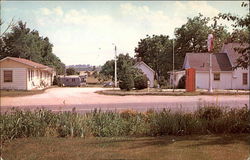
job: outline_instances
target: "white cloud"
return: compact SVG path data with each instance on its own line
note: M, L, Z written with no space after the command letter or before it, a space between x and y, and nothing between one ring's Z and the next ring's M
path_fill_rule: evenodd
M47 15L45 16L50 15L52 14L52 11L50 9L46 8L41 8L40 11L41 9L41 14L43 15Z
M54 13L59 16L62 16L63 15L63 11L61 7L57 7L53 9Z
M175 16L184 16L186 17L192 15L198 15L198 13L202 13L205 16L209 17L213 17L219 14L219 10L211 6L205 1L192 1L184 2L176 1L175 4Z
M53 15L62 16L63 15L63 11L61 7L59 6L51 9L47 8L42 8L40 9L40 13L45 16L49 16L55 14Z
M116 43L118 49L118 53L129 53L132 57L134 54L134 49L137 45L140 39L145 38L146 34L151 35L160 35L158 34L168 35L172 38L174 34L174 29L181 26L182 24L186 23L186 17L190 16L192 17L200 12L204 14L204 16L208 16L217 14L217 10L210 6L205 2L176 2L174 12L170 14L167 10L159 9L157 10L152 8L148 5L137 5L130 3L121 3L115 16L111 14L114 12L101 14L84 9L78 9L64 10L60 7L50 9L46 8L41 9L37 19L38 24L45 27L48 26L54 27L54 31L46 31L54 47L53 51L67 64L82 64L86 63L93 64L103 64L108 60L114 58L114 53L112 43Z
M85 25L101 25L108 24L112 22L112 17L108 15L92 15L87 12L87 10L83 9L78 11L73 9L65 13L65 15L63 19L63 22L68 24Z

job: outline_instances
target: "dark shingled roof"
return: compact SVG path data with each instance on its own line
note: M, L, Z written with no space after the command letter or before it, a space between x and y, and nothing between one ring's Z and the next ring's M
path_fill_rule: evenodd
M209 53L187 53L185 59L183 66L184 69L189 68L193 68L197 70L198 71L209 71ZM216 54L212 54L212 70L215 71L232 71L232 68L228 57L226 53L214 53Z
M242 44L238 43L226 43L228 44L224 44L220 52L223 53L227 53L228 56L232 66L235 66L236 65L236 61L237 59L240 55L236 50L235 52L235 48L244 48L249 47L249 44L245 43Z

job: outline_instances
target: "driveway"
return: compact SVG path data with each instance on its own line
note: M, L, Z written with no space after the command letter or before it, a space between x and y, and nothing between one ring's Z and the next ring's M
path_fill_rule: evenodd
M52 88L46 90L45 93L30 96L20 97L1 97L1 112L5 111L13 107L18 107L23 109L27 108L32 109L43 107L55 111L69 111L75 107L78 112L83 112L92 110L95 108L99 108L103 110L112 110L135 109L140 111L144 111L150 108L159 109L165 108L169 108L177 110L180 109L186 111L193 111L200 105L211 103L217 104L223 106L237 107L241 107L249 103L249 95L231 96L114 96L100 95L94 92L98 90L103 90L106 88Z

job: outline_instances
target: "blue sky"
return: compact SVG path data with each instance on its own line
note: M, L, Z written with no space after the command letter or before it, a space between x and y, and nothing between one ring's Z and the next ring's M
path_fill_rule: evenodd
M1 1L1 17L6 25L13 17L15 21L21 20L27 23L29 28L38 30L41 36L49 37L50 41L54 46L53 51L66 65L77 64L84 64L101 65L114 57L114 47L112 43L116 44L118 49L118 53L128 53L134 57L134 49L137 45L139 40L143 38L147 35L160 34L169 35L172 39L175 27L179 27L187 21L187 17L193 17L201 13L205 16L211 17L216 16L219 12L228 13L228 12L239 15L245 15L249 11L240 7L241 1L156 1L158 2L150 1L98 1L94 2L86 1L57 1L52 2L46 1L28 1L24 2L16 1ZM229 22L221 22L228 26L229 31L231 29ZM4 24L2 27L6 27Z

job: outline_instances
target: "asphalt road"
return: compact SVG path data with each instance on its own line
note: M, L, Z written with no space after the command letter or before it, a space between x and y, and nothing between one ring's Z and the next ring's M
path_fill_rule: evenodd
M12 107L17 107L23 109L29 109L44 108L49 109L53 111L71 111L73 107L79 112L85 112L90 111L96 108L103 110L115 110L134 109L140 111L145 111L152 108L158 110L164 108L168 108L174 110L191 111L196 110L198 106L202 105L203 106L207 104L217 104L221 106L242 107L246 104L249 106L249 95L227 96L114 96L100 95L94 92L98 90L102 90L105 88L52 88L45 91L45 93L30 96L18 97L1 97L0 101L1 105L1 112L4 112L8 110Z

